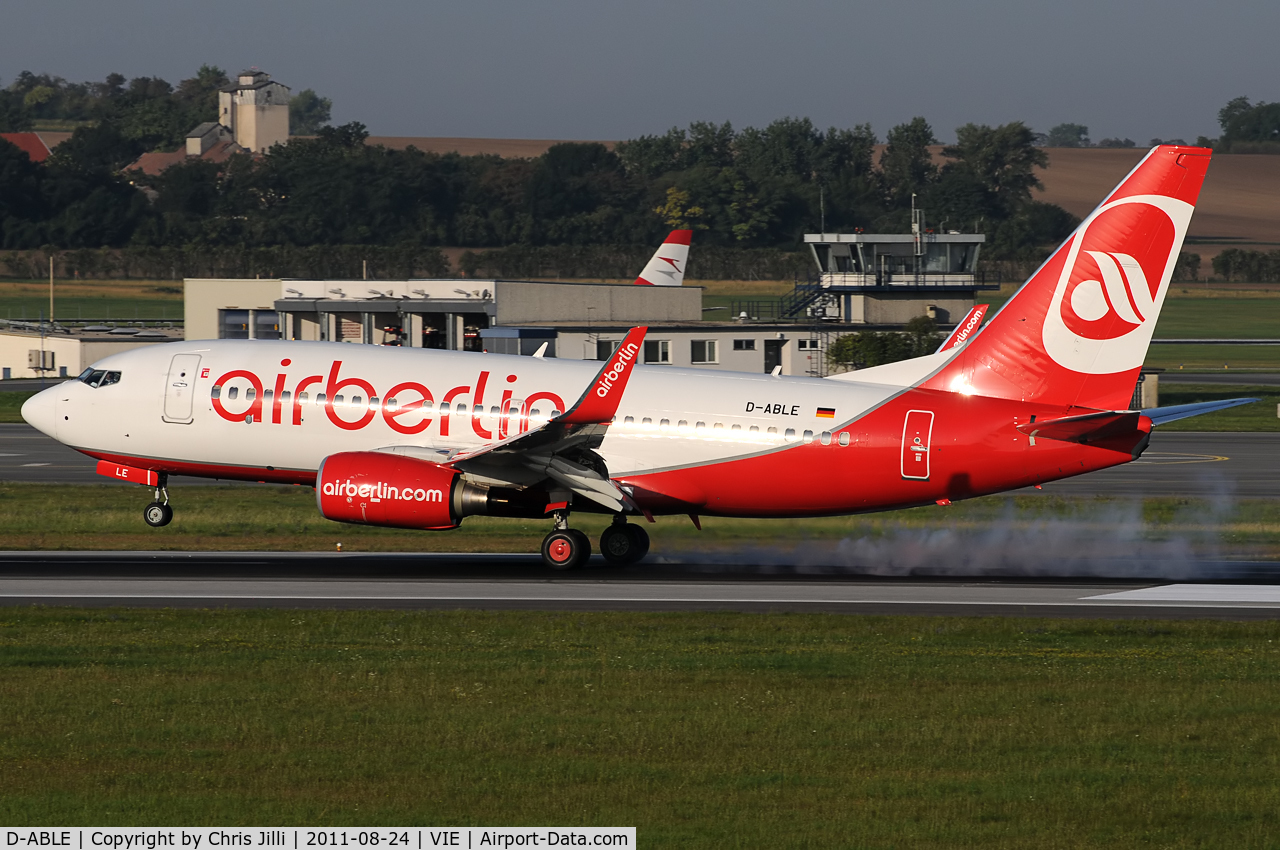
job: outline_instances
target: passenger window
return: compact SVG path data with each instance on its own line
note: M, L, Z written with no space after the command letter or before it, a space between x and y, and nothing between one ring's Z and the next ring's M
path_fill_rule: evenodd
M767 428L767 433L770 434L776 435L778 432L776 427L770 427Z
M441 415L448 415L450 411L450 404L446 403L442 403L439 407L439 411Z
M761 430L758 425L751 425L749 428L749 432L753 433L757 433Z
M211 389L211 399L219 399L221 395L221 385L213 385Z
M688 421L682 419L678 421L677 427L679 431L684 432L688 431L689 429Z
M831 444L832 440L832 436L831 432L827 431L823 431L820 435L820 440L822 445L827 446Z
M741 431L742 429L740 424L734 424L730 427L732 431Z
M229 388L227 395L228 399L233 400L238 399L239 388L234 386Z
M723 431L724 427L722 423L717 422L713 424L713 431Z
M322 393L317 393L315 400L316 405L320 406L325 404L327 400L326 394Z
M489 409L490 415L495 416L499 416L501 412L498 406L491 406Z
M282 391L280 395L280 402L285 403L289 401L291 397L290 391Z
M362 405L363 401L363 396L352 396L351 403L352 406L358 406Z
M369 404L373 407L377 407L379 403L379 399L376 395L369 398Z
M651 417L644 417L641 424L647 427L651 427L653 423Z
M398 399L393 397L386 400L386 406L388 410L395 410L399 407Z
M562 411L553 408L551 412L551 417L553 418L561 415Z
M841 432L838 437L838 442L841 447L847 447L850 443L850 436L848 432Z
M428 413L433 412L434 408L434 402L430 400L427 400L422 402L420 409Z
M810 444L814 441L814 436L813 431L806 429L803 433L803 441L805 445Z
M695 425L695 432L702 432L706 430L706 423L703 421L697 421Z
M634 424L634 417L630 416L625 416L622 424L629 425Z
M789 442L793 442L795 439L796 433L795 429L791 428L786 428L784 435L784 439Z
M665 418L660 420L659 425L660 430L665 431L670 429L670 420Z
M246 389L245 396L246 400L252 400L256 398L257 392L256 388L251 387Z
M264 402L270 402L273 397L273 390L269 389L264 390L263 396Z
M537 408L532 408L529 413L530 418L537 418L541 416L541 411ZM442 410L448 406L442 406Z
M459 416L464 416L467 412L467 405L460 403L455 406L455 414Z
M342 394L338 394L334 396L333 401L334 405L345 405L345 398Z

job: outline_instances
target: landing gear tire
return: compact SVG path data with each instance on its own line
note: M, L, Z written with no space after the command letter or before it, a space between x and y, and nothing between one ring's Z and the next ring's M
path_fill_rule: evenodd
M544 538L541 550L542 558L545 564L552 569L563 571L573 569L585 563L590 554L590 542L583 533L575 529L554 530Z
M632 559L632 563L639 562L648 554L650 546L650 539L648 534L641 526L629 523L626 527L628 532L632 537L635 542L636 551Z
M159 502L152 502L144 510L144 520L149 526L156 527L162 527L168 525L171 521L173 517L173 509L167 504Z
M647 554L649 547L649 539L647 533L638 526L624 522L609 526L601 533L600 546L601 553L609 564L617 566L627 565L638 562Z

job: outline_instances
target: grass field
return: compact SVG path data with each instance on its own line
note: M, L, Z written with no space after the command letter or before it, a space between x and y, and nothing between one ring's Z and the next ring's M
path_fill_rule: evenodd
M125 281L111 280L79 281L57 280L55 284L55 317L62 321L97 320L170 320L183 318L182 282L164 281ZM42 316L49 317L48 281L22 281L0 280L0 319L32 320Z
M19 423L24 422L20 413L22 403L36 393L30 392L5 391L0 393L0 423Z
M793 615L483 612L165 611L8 608L0 616L0 816L6 825L267 824L635 825L643 847L1038 847L1264 847L1280 833L1280 758L1274 696L1280 673L1280 625L1274 623L1124 622Z
M1241 372L1280 372L1280 345L1153 344L1148 350L1144 366L1196 372L1223 372L1235 370Z
M959 502L945 509L934 507L848 517L762 520L704 517L699 532L685 516L665 517L645 526L652 538L654 558L686 558L709 564L795 564L890 571L943 564L956 547L967 557L984 557L993 562L1018 563L1049 539L1073 548L1080 559L1132 557L1137 567L1175 566L1185 558L1232 556L1260 559L1280 558L1280 504L1272 500L1242 500L1227 504L1182 498L1102 499L1053 496L1051 483L1045 493L1032 496L993 496ZM127 485L48 485L7 482L0 485L0 550L335 551L340 542L344 551L536 552L550 525L545 521L470 516L458 531L424 532L333 523L319 516L311 487L188 486L170 491L176 514L171 525L157 530L144 525L140 515L151 491ZM575 513L574 524L596 540L608 519L601 515Z

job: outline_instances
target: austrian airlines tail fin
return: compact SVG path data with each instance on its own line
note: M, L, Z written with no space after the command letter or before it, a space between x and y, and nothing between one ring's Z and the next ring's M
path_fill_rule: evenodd
M681 286L683 278L691 240L692 230L673 230L636 279L635 284L641 285Z
M1210 149L1163 145L1152 149L1142 161L946 366L923 386L974 394L1104 410L1127 410L1210 160Z

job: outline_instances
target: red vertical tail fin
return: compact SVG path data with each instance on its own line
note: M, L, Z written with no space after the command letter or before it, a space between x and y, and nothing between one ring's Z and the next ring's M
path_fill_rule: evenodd
M1179 146L1160 146L1153 149L944 369L927 381L926 386L983 395L1097 409L1127 409L1210 161L1210 149Z

